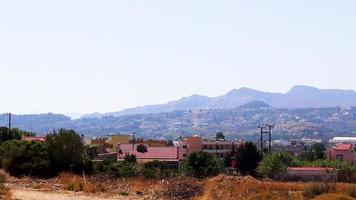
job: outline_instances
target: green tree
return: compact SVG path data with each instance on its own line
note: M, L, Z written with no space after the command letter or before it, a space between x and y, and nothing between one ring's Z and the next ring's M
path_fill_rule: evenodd
M224 136L223 132L220 131L216 133L215 140L225 140L225 136Z
M202 178L210 176L216 175L223 171L224 167L224 163L221 159L206 152L195 152L191 154L190 154L186 161L184 168L185 172L189 175L192 175L199 178Z
M145 163L143 166L143 174L145 178L152 178L156 179L166 177L169 175L169 171L170 171L169 167L167 163L156 160Z
M263 176L275 179L279 179L283 177L286 173L287 172L287 168L292 165L294 161L294 157L291 153L287 152L274 152L276 153L267 154L262 160L259 164L258 169L258 173Z
M326 148L324 144L322 143L316 143L311 146L311 147L313 154L314 159L323 159L325 158L325 154Z
M18 131L13 131L9 132L9 129L6 127L0 127L0 142L4 142L10 140L21 140L21 136ZM12 128L11 130L13 130Z
M48 150L52 166L56 172L65 171L81 172L84 169L85 149L81 139L81 136L73 130L61 129L57 131L59 132L54 131L46 136L46 142L48 146Z
M85 145L85 150L87 155L89 159L93 159L96 158L98 153L97 152L98 147L94 145Z
M3 143L0 147L0 155L1 167L13 175L18 176L26 175L43 177L51 175L51 169L47 146L45 143L33 142L22 141L10 140L12 141L7 141Z
M253 175L255 174L255 171L258 165L258 163L261 159L260 152L258 151L256 145L251 142L247 142L242 144L241 144L237 150L236 151L236 156L237 168L240 173L244 175L248 174Z
M132 154L126 154L124 158L124 161L130 163L137 163L136 155Z
M324 144L320 143L314 143L314 144L310 146L305 146L304 148L304 152L298 157L302 160L306 160L311 161L320 159L324 159L325 158L325 154L326 148Z

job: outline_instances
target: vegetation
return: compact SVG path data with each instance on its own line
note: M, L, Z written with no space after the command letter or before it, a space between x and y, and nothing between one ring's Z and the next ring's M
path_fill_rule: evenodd
M31 132L24 131L17 128L12 128L10 132L9 133L9 129L6 127L0 127L0 143L10 140L19 140L23 137L21 136L34 136L35 134Z
M304 152L298 157L302 160L310 160L308 161L323 159L325 158L325 154L326 148L324 144L320 143L316 143L310 146L305 146Z
M143 168L142 173L145 178L150 179L158 179L162 178L167 177L170 175L170 169L168 165L168 164L165 163L157 160L153 160L155 161L148 162L143 165Z
M185 163L184 170L185 171L187 175L191 175L198 178L202 178L216 175L223 171L224 167L224 164L221 159L208 153L204 152L195 152L191 154L190 154Z
M331 183L313 183L311 184L306 186L303 192L303 196L309 199L313 198L316 196L323 194L325 194L333 192L336 190L336 185Z
M1 167L13 175L19 176L23 175L44 176L48 176L51 172L51 166L49 158L47 146L45 144L37 142L32 142L11 140L7 141L0 146L0 153Z
M287 171L287 167L291 166L292 165L294 161L294 157L291 153L287 152L276 152L267 155L263 158L258 167L258 173L263 176L266 177L275 179L279 179L283 177L286 173Z
M251 142L248 142L241 144L237 150L236 151L236 162L238 163L237 168L240 173L244 175L248 174L253 175L255 174L258 163L261 159L260 152L258 151L256 145Z
M224 136L223 132L220 131L216 133L215 140L225 140L225 136Z
M66 171L71 171L79 173L83 170L84 166L84 161L85 149L82 142L80 135L73 130L60 129L58 132L54 131L50 133L46 136L46 142L48 147L48 151L50 158L52 168L55 172Z

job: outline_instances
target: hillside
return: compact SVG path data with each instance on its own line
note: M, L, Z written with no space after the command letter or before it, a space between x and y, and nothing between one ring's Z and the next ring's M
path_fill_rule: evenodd
M61 128L69 128L74 129L88 136L103 135L110 133L130 133L135 132L140 136L148 138L162 138L174 139L179 136L198 134L207 137L213 136L218 131L222 131L226 134L228 138L241 138L257 140L257 126L263 123L272 123L276 125L274 132L274 138L281 138L321 137L327 139L335 135L341 136L345 135L349 136L356 135L356 107L350 108L343 107L325 108L304 108L294 109L274 108L263 102L258 101L254 101L233 109L198 109L151 114L143 114L122 116L116 117L112 116L108 116L100 118L84 118L73 120L62 115L49 114L37 115L13 115L13 127L17 127L22 129L44 134L50 130ZM7 115L0 115L0 126L5 126L7 123Z
M118 112L104 113L100 114L100 113L85 115L84 118L91 118L107 116L119 116L137 114L148 114L164 112L170 112L180 110L185 111L191 109L226 109L235 108L251 101L262 101L276 108L286 108L290 109L301 108L321 108L341 106L356 107L356 92L351 90L347 90L325 89L325 90L307 86L294 86L290 91L284 94L276 93L264 92L247 88L234 89L224 95L216 97L211 97L196 95L185 97L179 100L169 102L166 104L144 106L127 109Z

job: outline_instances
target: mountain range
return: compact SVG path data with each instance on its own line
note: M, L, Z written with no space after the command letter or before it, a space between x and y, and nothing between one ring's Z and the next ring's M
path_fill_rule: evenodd
M311 138L322 138L326 140L333 136L356 136L356 92L341 90L323 90L306 86L295 86L286 94L263 92L247 88L242 88L231 91L225 95L217 97L208 97L195 95L165 104L138 107L117 112L89 115L76 119L60 114L54 114L12 115L12 126L21 129L34 132L40 135L44 135L50 130L62 128L73 129L87 136L95 136L122 133L126 134L136 132L138 136L149 138L160 138L173 139L177 137L186 135L199 134L205 137L211 137L218 131L223 131L228 138L243 138L251 140L255 140L258 135L257 127L261 124L270 123L275 124L274 138L296 139L304 137ZM7 126L8 120L7 114L0 114L0 126Z
M352 90L326 89L319 89L314 87L298 85L300 86L294 86L291 90L286 93L280 93L264 92L244 87L232 90L224 95L216 97L210 97L198 95L194 95L175 101L171 101L165 104L151 105L131 108L116 112L104 113L97 113L85 115L82 118L96 118L106 116L120 116L136 114L150 114L177 111L184 111L194 109L229 109L238 107L252 101L261 101L266 103L275 108L284 108L288 109L305 108L322 108L342 106L351 107L356 107L356 92Z

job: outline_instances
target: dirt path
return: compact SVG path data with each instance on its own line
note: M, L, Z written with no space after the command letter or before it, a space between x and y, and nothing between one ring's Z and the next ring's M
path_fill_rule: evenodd
M21 200L110 200L108 199L117 200L135 200L144 199L144 198L136 197L114 196L106 197L92 196L94 195L89 196L84 194L79 193L60 191L62 192L50 191L42 191L30 189L25 189L17 188L15 189L11 189L12 194L14 199Z

